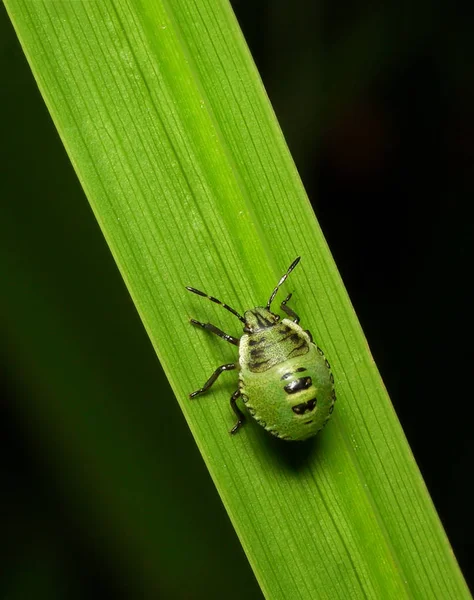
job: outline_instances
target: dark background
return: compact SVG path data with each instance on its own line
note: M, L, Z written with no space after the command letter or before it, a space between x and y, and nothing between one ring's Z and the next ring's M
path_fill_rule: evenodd
M0 12L3 135L2 154L2 239L7 247L1 317L3 360L0 414L2 501L1 595L10 599L107 597L220 598L224 589L229 597L260 598L260 593L175 402L166 402L169 391L130 301L41 98L2 5ZM472 587L473 506L472 365L472 285L473 231L470 216L473 193L474 119L473 19L467 4L339 2L314 3L309 0L254 2L234 0L233 5L301 175L414 454L467 581ZM100 517L85 502L75 502L75 485L82 486L79 472L63 476L55 455L68 445L50 437L58 429L30 413L31 407L50 407L64 394L57 373L75 374L82 394L92 394L97 382L83 373L93 364L103 382L115 381L118 371L124 407L133 393L137 413L167 424L160 432L179 466L179 476L169 473L171 485L176 485L176 505L185 516L180 530L164 531L163 521L148 524L162 532L164 557L152 557L164 565L154 580L146 569L125 567L127 556L106 551L115 538L99 527ZM203 563L192 570L200 545L220 548L212 566ZM171 553L181 568L192 571L185 578L166 564ZM71 338L74 351L61 346L55 328ZM159 415L152 413L157 388L163 401ZM91 505L98 488L91 489Z

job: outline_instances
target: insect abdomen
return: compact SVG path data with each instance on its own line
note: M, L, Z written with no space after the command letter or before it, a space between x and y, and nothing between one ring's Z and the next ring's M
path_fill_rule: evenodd
M303 440L316 434L326 423L332 412L335 399L334 380L327 361L314 344L309 344L309 351L303 356L293 357L265 372L258 373L243 369L240 374L240 387L244 401L250 413L260 425L273 435L282 439Z

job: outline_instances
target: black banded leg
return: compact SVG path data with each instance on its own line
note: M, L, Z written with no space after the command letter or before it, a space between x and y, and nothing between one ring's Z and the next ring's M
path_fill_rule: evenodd
M199 326L206 330L210 331L223 339L237 346L239 346L240 339L227 334L215 326L210 323L203 323L193 319L189 321L194 325Z
M292 318L294 323L298 324L300 320L300 318L291 308L287 306L287 302L291 299L292 295L292 293L290 293L280 305L280 309L286 313L286 314Z
M198 395L203 393L209 389L215 382L221 373L229 370L233 370L237 368L235 362L230 364L224 364L217 368L211 376L206 382L203 387L195 391L188 396L191 398L193 398Z
M240 397L241 393L239 389L234 392L235 393L231 396L230 403L232 408L235 414L237 415L238 419L237 423L233 427L230 432L233 436L243 424L245 420L245 416L238 407L236 401Z

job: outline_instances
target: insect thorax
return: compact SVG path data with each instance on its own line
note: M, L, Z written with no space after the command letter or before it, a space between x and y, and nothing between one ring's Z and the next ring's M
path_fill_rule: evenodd
M262 325L249 334L242 337L240 345L240 366L256 373L262 373L270 369L274 366L287 360L308 353L309 349L309 339L300 326L285 318L280 322L278 316L265 309L255 309L244 314L247 322L249 312L257 322ZM269 315L276 319L271 323Z

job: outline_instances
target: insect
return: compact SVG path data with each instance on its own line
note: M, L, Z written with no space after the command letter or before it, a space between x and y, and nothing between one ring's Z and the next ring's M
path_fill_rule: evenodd
M280 304L280 308L289 318L282 318L270 310L279 289L300 261L297 256L275 287L265 307L258 307L245 311L243 316L225 303L192 287L185 288L190 292L205 297L229 311L242 322L244 335L238 338L226 333L214 325L191 319L191 324L202 328L239 347L239 362L219 366L202 387L190 394L190 399L202 394L212 386L223 372L239 369L238 389L232 394L230 401L231 407L238 419L230 433L235 434L246 420L236 401L241 398L251 416L273 436L287 440L304 440L315 435L325 426L333 411L336 395L330 366L321 349L314 343L310 332L299 325L300 318L287 304L292 296L291 292Z

